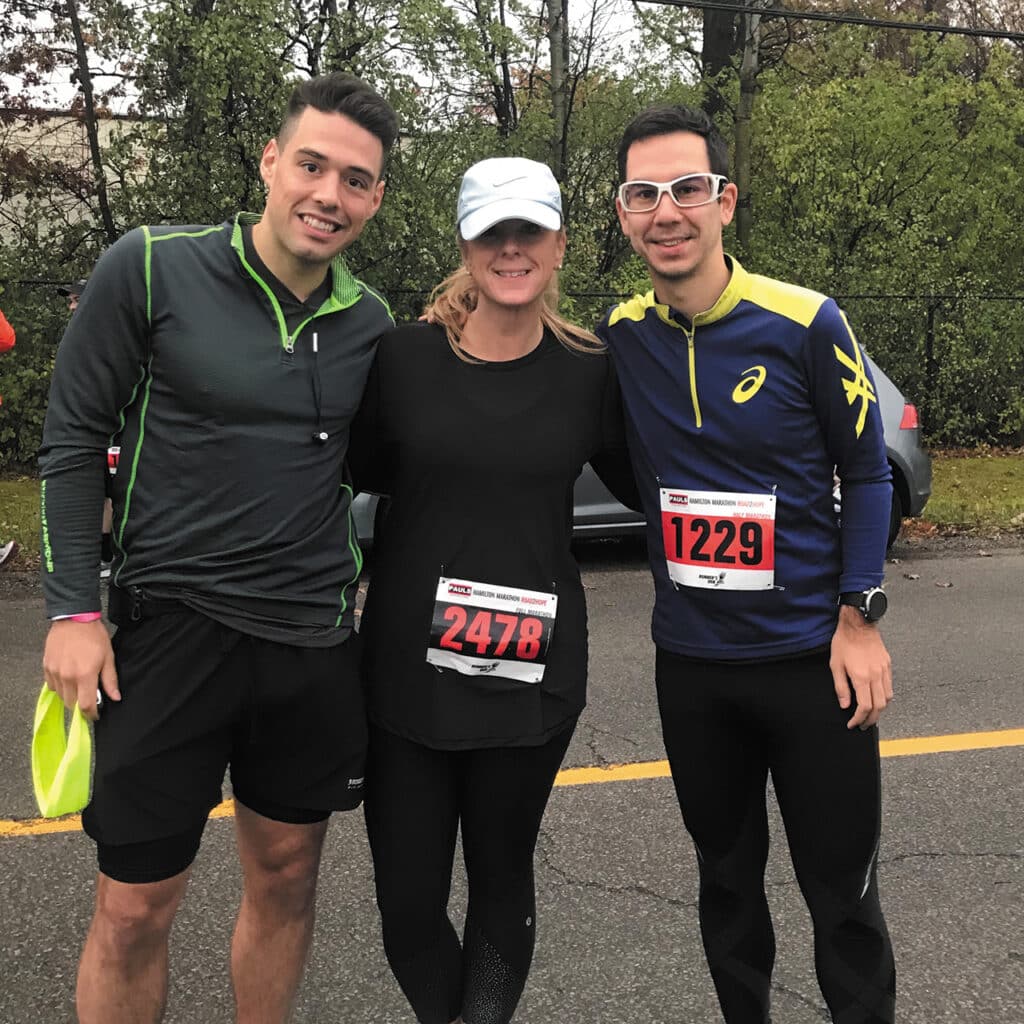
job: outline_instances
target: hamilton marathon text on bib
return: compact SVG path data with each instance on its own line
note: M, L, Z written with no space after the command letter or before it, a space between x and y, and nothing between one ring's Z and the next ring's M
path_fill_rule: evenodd
M663 537L669 577L675 583L686 587L732 590L758 590L773 588L775 561L774 536L776 495L702 491L661 488L660 496Z
M441 577L438 582L426 661L434 666L451 668L463 674L500 676L531 683L540 682L544 675L545 662L555 623L557 597L553 594L465 580Z

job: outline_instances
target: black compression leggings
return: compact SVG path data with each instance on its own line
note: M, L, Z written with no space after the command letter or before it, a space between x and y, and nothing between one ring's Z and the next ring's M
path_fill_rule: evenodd
M372 853L385 952L393 972L421 1024L448 1024L461 1015L466 1024L509 1024L522 993L532 959L535 936L534 848L547 800L573 730L571 726L541 746L450 751L434 750L371 726L364 808ZM469 895L464 935L461 945L447 912L456 837L460 824Z
M877 729L849 730L845 726L854 709L839 709L826 652L758 665L698 662L657 650L657 686L665 744L684 821L697 849L700 875L699 914L706 955L727 1024L767 1024L775 941L763 882L769 840L766 804L767 775L771 772L797 879L812 916L817 979L835 1024L890 1024L894 1020L895 974L892 949L878 898L876 864L880 827L880 773Z

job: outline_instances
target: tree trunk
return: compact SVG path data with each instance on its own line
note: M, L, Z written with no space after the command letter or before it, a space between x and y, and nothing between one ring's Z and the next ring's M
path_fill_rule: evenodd
M735 12L706 9L703 13L703 30L701 68L704 85L704 97L703 106L707 114L714 120L725 110L725 100L718 87L718 75L725 69L731 67L734 56L738 53L740 44L737 29L737 16Z
M568 64L569 35L568 30L568 0L549 0L549 13L548 36L550 48L552 134L550 148L551 165L558 180L563 183L566 177L568 120L567 85L566 71Z
M113 220L108 198L105 175L99 141L96 108L86 47L75 0L67 0L66 6L75 41L77 65L76 71L84 96L84 120L89 146L97 201L107 243L112 244L117 239L118 233Z
M510 137L518 121L509 55L504 42L500 50L495 49L496 56L500 57L500 81L495 80L495 109L498 120L499 134L506 139ZM507 25L505 0L499 0L498 6L499 22L503 27Z
M205 151L207 126L204 108L197 100L193 87L185 84L174 68L168 68L169 80L175 84L177 90L184 93L184 102L182 140L185 147L190 151L201 152ZM212 15L215 0L196 0L191 7L189 14L191 20L195 23L203 22ZM179 47L177 58L182 68L191 67L195 59L194 49L191 39Z
M752 228L751 177L752 116L757 87L757 79L759 67L760 13L754 10L743 15L744 31L744 44L740 75L740 95L735 124L735 169L734 178L739 194L736 213L737 239L742 255L749 253Z

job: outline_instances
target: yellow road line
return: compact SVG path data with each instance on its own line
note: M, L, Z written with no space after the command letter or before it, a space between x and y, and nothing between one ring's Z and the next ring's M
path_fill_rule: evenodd
M937 753L1024 746L1024 729L1006 730L887 740L880 741L880 753L883 758ZM632 763L602 767L586 767L566 769L560 772L555 782L555 786L565 786L669 777L670 773L668 761Z
M1024 728L996 731L916 737L880 741L881 756L885 758L940 753L1024 746ZM625 781L664 778L670 775L668 761L661 760L613 765L606 767L583 767L564 769L558 773L555 786L573 786ZM57 819L0 820L0 839L78 831L81 827L81 816L75 815ZM233 816L232 801L224 801L211 811L210 818L223 818Z
M0 821L0 837L18 837L32 835L43 835L55 833L63 833L81 830L81 820L78 814L55 819L28 819L20 821L14 820Z
M555 786L573 786L632 780L640 780L670 777L670 770L667 760L621 764L604 767L582 767L565 769L559 772L555 782Z
M81 816L76 814L54 819L0 820L0 838L12 838L26 836L73 832L81 830ZM211 810L209 819L232 817L234 810L232 801L224 801Z
M999 748L1024 745L1024 729L1005 730L888 740L880 741L881 757L894 757L923 754Z

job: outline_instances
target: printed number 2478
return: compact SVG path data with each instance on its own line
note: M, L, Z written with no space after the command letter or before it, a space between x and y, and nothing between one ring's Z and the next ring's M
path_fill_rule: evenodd
M533 616L520 616L507 613L476 610L471 620L467 610L459 605L451 605L444 610L443 618L453 624L444 632L439 642L441 647L461 652L466 644L474 645L477 654L498 657L505 655L511 644L515 644L515 657L524 660L535 660L540 652L544 626L541 620Z

